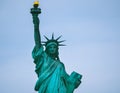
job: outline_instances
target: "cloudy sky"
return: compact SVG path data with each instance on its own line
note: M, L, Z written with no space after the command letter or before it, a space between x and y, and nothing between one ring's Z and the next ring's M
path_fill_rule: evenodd
M120 0L40 0L40 6L43 12L39 15L40 21L40 28L42 39L45 40L43 36L44 35L51 37L51 35L54 31L55 37L62 35L61 40L67 40L64 43L68 46L60 47L60 57L61 61L65 64L66 70L69 74L73 71L83 74L82 84L76 89L74 93L120 93ZM33 60L31 56L31 52L34 46L33 29L32 17L30 13L30 7L31 9L33 4L34 0L1 0L0 5L0 93L38 93L34 91L34 87L37 77L34 71L34 67Z

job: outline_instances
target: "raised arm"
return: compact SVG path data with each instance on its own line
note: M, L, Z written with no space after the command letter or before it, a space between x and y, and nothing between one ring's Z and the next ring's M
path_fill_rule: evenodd
M31 8L31 13L33 17L34 31L34 35L35 45L38 50L41 46L41 38L39 30L39 25L40 21L39 23L38 13L39 15L41 13L41 9L39 8L37 8L39 7L34 5L34 8Z

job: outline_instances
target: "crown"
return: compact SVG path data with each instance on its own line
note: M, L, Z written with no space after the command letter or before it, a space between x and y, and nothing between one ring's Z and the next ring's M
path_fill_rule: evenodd
M43 42L43 46L44 44L46 48L47 47L53 44L57 46L67 46L63 44L60 44L66 40L59 41L59 40L62 36L62 35L55 39L54 38L54 32L52 35L52 38L50 39L44 35L44 36L47 41L43 41L42 44Z

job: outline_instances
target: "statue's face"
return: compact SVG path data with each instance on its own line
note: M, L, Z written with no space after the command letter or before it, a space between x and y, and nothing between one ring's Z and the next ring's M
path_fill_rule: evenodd
M53 44L49 46L48 49L49 54L53 54L52 55L56 53L57 51L57 46Z

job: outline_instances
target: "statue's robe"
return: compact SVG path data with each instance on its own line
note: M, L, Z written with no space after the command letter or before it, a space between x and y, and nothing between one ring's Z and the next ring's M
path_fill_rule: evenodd
M43 47L40 47L39 51L38 49L37 51L35 46L32 52L32 57L33 55L34 62L36 65L35 71L37 74L38 75L38 79L35 86L35 90L39 92L37 93L73 93L73 92L75 88L75 82L74 84L75 78L71 78L70 80L70 76L66 73L65 68L63 63L57 60L55 60L49 57L44 50Z

